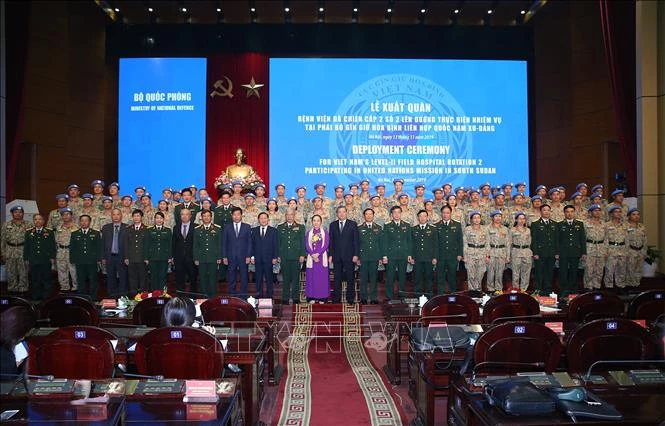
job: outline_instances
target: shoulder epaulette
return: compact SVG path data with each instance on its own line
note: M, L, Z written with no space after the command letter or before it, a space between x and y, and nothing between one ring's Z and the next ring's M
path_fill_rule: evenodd
M202 226L204 225L200 224L194 227L196 228L194 229L198 229L204 227Z

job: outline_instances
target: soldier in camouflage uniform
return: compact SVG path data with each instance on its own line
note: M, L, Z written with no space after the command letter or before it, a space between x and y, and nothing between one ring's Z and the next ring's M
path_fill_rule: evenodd
M245 196L244 208L242 214L242 222L249 224L251 228L257 227L259 223L258 219L258 215L262 212L255 204L255 196L248 192ZM228 221L223 224L231 222L231 216L229 216Z
M132 222L133 202L132 197L128 195L124 195L121 199L122 204L120 208L122 215L122 224L128 224Z
M527 208L524 204L525 200L525 197L523 193L517 192L512 197L512 204L509 210L509 213L511 220L515 218L515 214L519 212L524 212L526 217ZM514 224L508 224L509 227Z
M213 206L213 202L211 198L207 196L201 199L200 198L200 202L201 210L196 213L194 222L197 226L198 225L202 223L201 217L201 213L204 211L211 211L212 215L214 216Z
M6 267L8 284L8 291L14 293L24 293L28 291L27 266L23 256L26 229L30 228L30 223L24 220L24 208L18 204L9 209L13 219L2 224L1 247L2 260Z
M113 208L120 208L122 205L122 200L119 192L120 188L118 183L116 182L112 182L112 183L108 185L107 189L109 193L109 195L112 199L113 204Z
M370 191L370 183L368 179L362 179L360 182L360 193L358 197L361 203L361 208L363 210L369 206L371 196Z
M587 212L583 204L583 197L580 192L576 192L571 195L569 200L575 209L575 213L574 215L575 219L579 220L584 222L587 218Z
M416 195L410 202L410 207L416 212L420 211L420 210L424 209L425 200L424 196L425 190L425 186L422 184L417 184L414 188Z
M79 229L73 219L73 211L69 208L64 208L60 210L63 223L55 229L56 251L56 267L58 275L58 280L61 292L72 291L76 291L78 287L77 280L76 269L74 264L70 262L70 248L71 234ZM71 285L70 282L70 275L71 277Z
M294 197L293 197L289 199L287 211L290 209L293 211L294 217L295 222L296 222L302 225L305 224L305 216L302 211L298 208L298 199ZM285 220L286 218L286 212L285 214Z
M427 223L431 225L438 223L441 219L440 210L438 212L434 207L434 199L426 199L424 205L424 209L427 213L428 218Z
M93 206L99 210L103 209L102 208L102 199L104 196L104 192L103 194L105 183L101 180L94 180L91 184L92 191L93 197Z
M489 244L489 253L490 261L488 265L487 278L487 289L490 291L503 291L503 274L507 265L510 261L511 247L511 238L509 230L504 224L503 213L497 209L490 214L492 224L488 226Z
M74 216L77 223L81 215L86 215L90 216L91 220L90 228L96 229L96 225L99 213L99 209L93 205L94 198L92 194L87 193L82 195L83 203L82 208L78 211L78 216Z
M370 197L370 206L374 212L373 222L379 225L383 226L390 221L390 215L388 210L385 206L381 199L378 195L374 195Z
M313 208L311 201L306 198L306 186L297 186L296 189L297 211L299 211L305 221L297 223L304 224L308 222L306 219L310 217L310 213Z
M557 187L550 189L549 194L551 202L550 201L551 213L551 219L556 222L561 222L564 218L564 205L560 202L561 198L561 193L560 188Z
M607 256L607 248L606 225L602 219L602 209L600 205L594 204L587 209L591 217L585 221L585 228L587 248L587 256L585 261L584 282L585 289L600 289L603 275L603 271Z
M112 217L113 203L113 199L109 196L104 196L102 199L102 209L98 215L97 222L93 229L100 231L104 225L112 222L111 215Z
M540 208L543 204L543 200L540 195L536 195L531 198L531 203L532 207L526 211L527 219L527 224L530 228L533 222L535 222L541 218L541 212Z
M528 289L530 281L530 276L532 265L533 254L531 250L531 231L526 225L526 216L524 212L517 212L515 215L515 226L511 228L511 249L512 277L512 288L524 291Z
M385 195L385 191L386 189L385 184L377 184L375 187L376 195L379 197L380 203L382 206L389 210L393 205L393 203L389 201Z
M470 198L470 202L465 205L464 210L464 214L465 220L464 224L469 225L471 224L471 212L478 212L480 215L481 225L487 224L486 209L484 206L480 204L480 194L478 190L472 188L469 192Z
M491 192L492 188L489 182L485 182L479 187L480 193L479 204L485 209L489 209L492 203Z
M362 223L363 220L362 213L356 204L355 199L352 193L347 193L344 197L345 202L345 206L347 210L347 218L356 222L357 223Z
M283 213L279 209L279 207L276 199L271 198L268 202L267 207L267 212L269 219L269 226L276 227L284 221L284 217Z
M344 196L344 191L345 187L342 185L337 185L334 189L334 197L331 202L330 215L331 217L335 217L336 215L337 208L345 205Z
M433 207L435 210L440 211L443 206L446 205L446 201L443 197L443 190L440 188L435 188L432 192L434 197L433 202L434 206Z
M494 203L492 207L491 206L491 211L495 211L497 210L501 212L502 216L502 224L507 227L512 226L513 222L512 218L510 214L510 208L506 204L506 196L501 192L497 192L494 197ZM489 221L492 222L492 220Z
M408 194L402 192L398 199L399 204L398 204L401 209L401 219L406 222L407 222L413 226L417 221L417 211L410 207Z
M464 256L463 256L468 277L468 290L482 291L482 280L487 268L489 261L489 235L486 227L481 224L481 214L477 211L471 211L470 216L471 224L464 229Z
M393 180L394 190L393 194L388 198L388 202L392 203L392 205L400 205L399 199L402 194L404 194L403 190L404 180L405 179L399 178ZM401 207L403 213L404 211L404 207ZM416 223L414 222L410 222L411 224ZM415 219L415 214L414 217Z
M140 197L141 206L140 208L143 212L143 223L146 227L154 225L154 215L156 211L152 205L151 194L146 192Z
M588 209L589 203L589 198L588 185L585 183L577 183L575 192L579 192L582 198L581 203L584 207L585 212L587 207Z
M607 210L609 215L609 210L615 206L620 208L622 213L620 218L621 222L626 222L628 217L627 213L629 208L627 204L624 201L624 191L619 189L615 189L611 194L612 202L608 204L608 208Z
M505 198L504 203L506 207L512 208L513 204L513 197L512 199L513 194L512 193L513 187L512 183L504 183L501 187L501 193L503 193ZM509 215L504 215L506 216L512 220L513 215L507 214ZM506 219L506 217L504 217L504 222ZM506 225L509 226L511 225Z
M548 204L548 206L550 202L547 198L548 194L548 190L546 186L544 185L538 185L536 188L536 195L540 196L543 203L544 204Z
M313 210L311 211L307 221L307 230L311 229L312 225L311 222L311 218L315 215L320 215L322 219L321 227L327 230L331 222L330 217L330 211L324 207L322 197L317 196L312 199L313 206Z
M175 226L175 219L172 210L169 209L169 204L167 200L162 199L158 202L157 207L157 211L162 213L164 216L164 226L172 230ZM170 204L174 204L173 202Z
M322 203L322 207L326 212L326 214L329 218L329 214L332 203L331 199L325 195L326 185L325 183L318 183L314 185L314 188L317 196L321 199ZM310 217L314 215L312 211ZM318 214L320 213L315 213ZM324 221L325 223L325 218Z
M48 216L48 221L47 223L50 228L55 230L62 223L62 219L60 213L60 209L68 207L68 202L69 196L66 194L59 194L55 196L57 203L57 208L52 210L51 211Z
M647 255L647 243L646 228L640 222L640 211L636 208L632 208L628 211L627 232L627 237L626 242L628 246L627 264L626 271L626 281L628 286L635 287L639 286L642 276L644 261Z
M67 189L69 197L68 207L72 209L72 212L75 218L77 218L83 206L83 201L80 196L80 187L76 184L70 184Z
M284 184L280 183L275 186L276 195L275 197L280 213L283 215L288 205L288 200L285 194L286 188Z
M443 196L444 200L449 194L452 194L452 184L450 183L445 183L442 186Z
M620 205L611 205L608 210L611 219L606 225L607 249L607 261L605 267L605 273L604 282L606 288L613 288L615 283L620 288L626 287L626 275L625 277L627 252L626 248L627 228L626 224L622 221L623 211Z

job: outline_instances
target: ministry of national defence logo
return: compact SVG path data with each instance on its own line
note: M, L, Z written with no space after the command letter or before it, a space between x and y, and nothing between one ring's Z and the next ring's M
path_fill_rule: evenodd
M330 158L341 158L352 159L360 157L353 152L353 146L382 145L404 146L404 154L399 156L387 155L366 155L371 160L405 158L416 160L421 159L472 158L472 136L470 132L455 131L450 123L450 130L436 130L434 126L446 124L438 121L437 117L461 117L466 115L458 101L444 88L431 80L412 74L385 74L367 81L355 88L344 100L338 108L335 115L353 122L341 122L342 129L331 131L329 137L329 148ZM440 186L446 182L451 182L455 186L462 185L464 178L454 173L417 175L418 183L423 183L429 188ZM365 178L373 182L392 182L393 175L376 173L372 169L376 166L369 164L369 173L354 173L338 176L339 183L347 185ZM405 154L410 146L449 146L450 150L445 154L432 155L424 154ZM434 117L434 123L428 122L422 117ZM395 122L395 117L400 117L400 122ZM346 124L357 124L355 128ZM394 164L396 168L405 164ZM403 106L415 106L410 109ZM416 182L406 182L407 185Z

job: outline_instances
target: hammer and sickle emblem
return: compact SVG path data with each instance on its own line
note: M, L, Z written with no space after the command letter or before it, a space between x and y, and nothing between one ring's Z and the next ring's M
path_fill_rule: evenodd
M223 79L217 80L212 86L217 90L213 90L210 94L210 97L214 98L216 96L226 97L233 98L233 92L232 94L233 85L232 81L226 76L223 76Z

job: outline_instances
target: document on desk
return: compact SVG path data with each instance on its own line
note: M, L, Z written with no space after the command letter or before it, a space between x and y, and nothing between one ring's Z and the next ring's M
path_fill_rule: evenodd
M549 306L546 306L540 305L540 312L552 313L561 311L561 309Z

